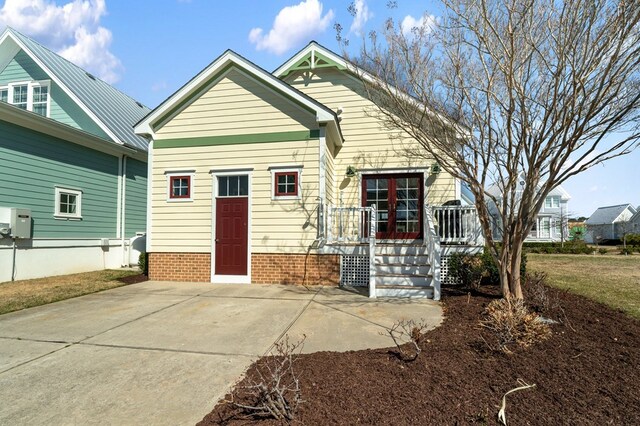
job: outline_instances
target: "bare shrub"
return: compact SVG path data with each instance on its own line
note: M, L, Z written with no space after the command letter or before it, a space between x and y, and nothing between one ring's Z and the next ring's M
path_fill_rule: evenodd
M548 313L558 308L558 299L552 296L547 285L547 274L543 272L537 272L527 273L525 279L525 285L524 292L529 305L535 310L542 313Z
M401 360L409 362L416 360L422 351L420 344L424 337L424 333L428 327L427 323L423 319L419 322L412 320L400 320L393 324L388 333L394 342L398 350L398 355Z
M276 343L270 355L259 362L254 376L249 385L239 387L226 402L244 410L250 417L264 417L289 422L294 419L299 404L303 402L299 380L294 368L294 364L302 349L306 336L294 343L290 342L288 334L283 339ZM239 391L248 399L247 403L235 402Z
M491 302L484 311L484 318L480 322L481 326L489 331L492 340L495 340L495 347L488 341L489 347L494 347L506 353L511 353L510 346L515 345L526 347L550 337L551 331L549 325L541 321L538 315L530 311L522 300L518 299L516 300L500 299Z

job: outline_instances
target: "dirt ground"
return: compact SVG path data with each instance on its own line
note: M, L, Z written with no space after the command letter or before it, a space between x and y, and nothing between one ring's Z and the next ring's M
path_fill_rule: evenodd
M338 424L429 425L498 424L497 415L504 393L518 386L518 378L537 387L507 395L506 416L509 425L640 425L640 321L591 300L555 289L548 290L562 308L546 315L563 320L552 326L553 334L549 339L527 349L516 349L510 355L491 350L485 341L487 337L478 325L484 307L497 296L497 289L484 287L481 293L472 295L453 289L445 289L443 297L446 318L442 326L427 333L422 353L415 362L399 361L395 349L370 350L344 353L323 352L299 356L295 365L300 376L303 400L293 424ZM274 420L253 418L230 404L220 403L198 425L280 424ZM237 401L251 402L241 390L236 393ZM255 364L247 372L248 378L255 374Z

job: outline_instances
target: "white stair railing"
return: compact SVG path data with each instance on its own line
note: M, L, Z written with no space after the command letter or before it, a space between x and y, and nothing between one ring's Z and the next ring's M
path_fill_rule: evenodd
M327 217L326 234L328 243L358 243L365 244L369 242L370 228L371 223L375 221L375 215L371 213L374 211L375 207L343 207L327 206Z
M425 236L424 240L427 247L428 256L432 272L433 296L434 301L440 300L441 292L441 279L440 275L441 263L441 254L440 237L436 231L436 229L432 211L426 204L424 210L424 228Z
M376 207L377 206L373 205L369 214L369 230L368 234L369 242L369 298L376 298L376 278L375 257L376 235L377 227L376 222L377 220Z

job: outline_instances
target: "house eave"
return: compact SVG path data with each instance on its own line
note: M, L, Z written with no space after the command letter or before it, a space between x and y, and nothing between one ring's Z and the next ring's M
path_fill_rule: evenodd
M44 117L30 111L26 111L6 103L0 103L0 120L23 127L82 146L111 155L117 156L126 155L137 160L147 162L147 154L145 152L116 143L110 140L104 139L87 132L72 127L49 118Z

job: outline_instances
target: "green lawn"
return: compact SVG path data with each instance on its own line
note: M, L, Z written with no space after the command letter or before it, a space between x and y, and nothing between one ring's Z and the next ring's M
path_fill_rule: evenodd
M0 314L54 302L125 285L125 283L119 280L125 277L139 274L138 270L103 270L92 272L76 274L0 283Z
M540 271L548 274L550 285L576 293L601 302L615 308L621 309L634 317L640 319L640 255L629 256L613 255L581 255L529 254L527 267L529 271Z

